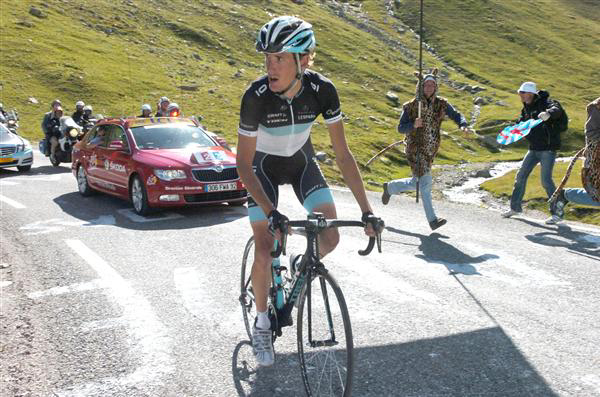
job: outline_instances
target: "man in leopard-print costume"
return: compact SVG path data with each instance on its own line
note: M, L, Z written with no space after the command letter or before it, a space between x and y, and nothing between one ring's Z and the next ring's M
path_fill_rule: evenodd
M572 188L562 189L558 192L558 196L551 206L552 217L557 217L556 221L562 220L564 213L564 207L568 202L572 202L584 205L600 207L600 97L587 104L587 112L588 116L585 126L586 145L584 155L585 159L581 174L583 189L579 188Z
M416 190L417 179L427 220L432 230L436 229L445 224L447 220L437 217L433 208L431 195L432 181L431 170L434 159L439 149L441 138L440 132L441 124L445 116L449 116L463 131L468 131L466 119L445 99L436 95L437 89L437 68L432 73L425 75L422 80L423 92L421 103L421 115L419 119L419 83L417 83L417 98L405 103L398 128L399 133L406 133L405 144L405 153L412 172L412 178L399 179L384 183L384 189L382 199L384 206L389 202L391 195L406 191Z

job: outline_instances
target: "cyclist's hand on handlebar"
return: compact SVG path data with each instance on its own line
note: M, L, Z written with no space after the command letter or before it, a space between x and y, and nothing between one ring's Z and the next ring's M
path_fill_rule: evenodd
M361 219L364 224L365 222L365 233L370 237L374 237L382 232L384 227L384 221L379 218L374 216L372 212L364 212Z
M275 209L269 213L267 217L268 221L268 228L269 232L279 240L280 234L287 226L289 219L278 211Z

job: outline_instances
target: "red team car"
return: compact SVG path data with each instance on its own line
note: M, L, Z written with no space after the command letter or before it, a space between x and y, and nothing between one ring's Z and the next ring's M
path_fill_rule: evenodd
M79 192L86 196L97 190L130 200L137 214L147 215L152 207L166 207L227 202L231 205L243 205L247 199L247 193L237 173L235 154L224 148L193 119L173 118L103 119L74 146L72 158L72 170L77 180Z

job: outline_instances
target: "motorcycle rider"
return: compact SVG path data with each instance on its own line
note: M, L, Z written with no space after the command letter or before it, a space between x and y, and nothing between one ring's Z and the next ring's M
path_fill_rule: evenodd
M57 147L59 146L59 139L61 135L60 128L60 119L63 115L63 108L59 105L54 108L54 109L47 121L44 122L42 128L45 134L46 140L49 144L47 147L50 146L50 158L53 159L55 155Z
M84 121L83 119L85 103L83 101L79 100L80 101L77 101L75 105L76 109L74 113L72 114L72 118L78 125L82 126Z
M171 117L179 117L181 116L181 112L178 104L173 102L168 107L166 112L166 116Z
M147 104L143 104L141 108L142 115L138 116L140 118L147 118L151 117L151 114L152 110L151 105Z
M49 120L52 116L55 110L62 105L60 100L59 99L55 99L51 104L51 110L44 115L41 125L42 130L45 135L48 133L45 126L49 121Z
M170 101L166 96L162 96L164 97L161 97L158 103L158 108L155 117L166 117L168 116L167 109L170 103Z
M7 112L4 110L3 105L4 104L0 103L0 123L6 123L7 119Z
M83 112L82 119L84 123L86 123L90 121L93 117L92 118L92 113L93 109L91 105L85 105L83 108Z

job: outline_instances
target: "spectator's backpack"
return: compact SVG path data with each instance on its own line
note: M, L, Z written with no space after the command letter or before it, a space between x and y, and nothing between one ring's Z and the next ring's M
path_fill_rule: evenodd
M552 102L557 105L557 106L561 111L559 119L553 121L553 127L555 131L560 133L563 132L567 131L568 127L569 118L566 112L562 106L559 101L552 99Z

